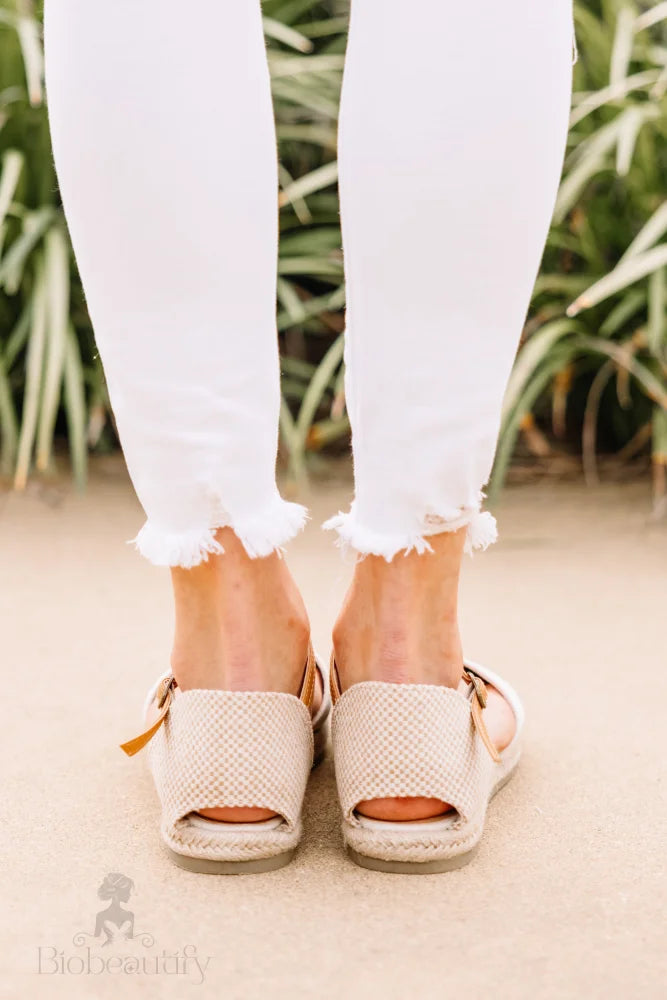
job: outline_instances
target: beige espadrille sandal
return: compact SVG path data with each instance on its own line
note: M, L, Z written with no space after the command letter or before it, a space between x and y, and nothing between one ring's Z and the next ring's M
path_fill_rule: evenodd
M472 859L482 835L488 802L512 775L519 761L524 712L517 694L501 677L471 661L465 661L463 675L468 685L467 692L433 685L360 682L341 693L337 669L332 659L330 678L333 707L332 738L337 785L343 813L343 836L350 857L360 866L384 872L415 874L437 873L461 867ZM387 822L368 818L355 811L361 801L397 797L422 797L438 799L454 807L446 815L427 820L406 822ZM495 687L511 706L517 727L511 743L499 754L488 734L483 718L487 683Z
M171 672L160 677L147 696L143 718L152 722L145 732L121 746L130 757L148 743L150 766L162 806L161 835L172 861L190 871L217 874L263 873L285 866L294 855L302 833L301 815L303 799L309 773L324 754L330 699L324 682L322 704L313 718L311 710L319 668L311 646L299 697L286 693L195 689L180 691ZM278 815L263 822L243 823L219 822L199 815L197 810L223 807L249 807L269 809Z

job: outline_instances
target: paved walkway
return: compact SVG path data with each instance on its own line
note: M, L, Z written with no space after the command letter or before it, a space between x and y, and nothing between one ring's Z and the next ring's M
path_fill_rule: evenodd
M532 486L506 492L499 512L501 543L466 563L461 617L468 654L509 675L524 697L528 716L526 753L519 774L491 807L484 844L472 866L449 875L416 877L375 874L355 868L342 854L330 759L315 773L308 792L305 841L294 864L274 874L225 879L188 874L173 867L161 851L156 828L158 813L144 758L126 760L115 744L135 732L143 691L168 660L171 608L166 574L144 564L124 542L140 525L140 513L118 461L99 462L87 495L79 498L64 487L32 488L25 497L0 494L0 613L4 675L2 854L10 861L3 882L0 996L73 998L202 996L230 1000L305 1000L439 998L514 1000L658 1000L666 996L665 881L667 646L667 527L647 524L648 490L643 485L599 488ZM345 484L315 490L313 524L291 548L290 560L307 596L319 650L327 654L327 635L351 568L316 525L348 495ZM107 872L122 872L135 882L127 908L135 913L135 931L153 935L155 945L94 945L88 973L87 947L101 903L96 891ZM206 966L203 985L191 950ZM178 966L162 957L165 950L182 956ZM190 945L190 961L183 973L183 950ZM40 946L43 974L36 974Z

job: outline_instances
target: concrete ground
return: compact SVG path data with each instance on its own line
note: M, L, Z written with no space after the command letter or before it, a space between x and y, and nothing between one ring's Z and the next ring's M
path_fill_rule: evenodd
M418 877L377 874L357 868L343 856L330 758L313 775L308 791L305 840L294 864L277 873L231 878L192 875L172 866L159 846L157 805L144 757L127 760L116 745L136 732L143 692L168 660L171 613L167 574L145 564L123 541L136 532L142 516L118 461L97 464L88 494L82 498L61 485L31 487L27 495L0 494L0 617L4 687L2 831L3 865L0 996L74 998L202 996L234 1000L396 998L650 1000L667 997L665 917L667 635L667 527L648 523L648 487L640 484L595 489L547 484L508 490L498 511L501 542L466 563L461 617L467 653L507 675L522 693L527 711L526 750L519 774L491 806L483 847L470 867L450 874ZM314 490L312 524L290 548L290 561L308 599L318 649L327 656L328 632L351 569L317 524L346 500L347 484ZM96 892L107 872L122 872L135 883L127 908L135 914L135 931L155 939L100 947L91 937L101 903Z

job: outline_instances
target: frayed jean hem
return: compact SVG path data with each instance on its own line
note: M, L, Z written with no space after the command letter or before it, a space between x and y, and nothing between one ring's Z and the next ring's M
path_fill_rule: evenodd
M302 530L308 517L307 509L299 504L288 502L277 496L266 508L251 516L223 519L211 526L174 531L157 524L149 519L135 538L129 542L153 565L165 567L177 567L189 569L207 561L210 555L224 553L224 548L216 537L217 528L230 527L238 537L249 557L260 558L282 551L282 547Z
M344 550L353 549L359 556L372 555L380 556L389 562L400 552L406 555L414 550L419 554L433 551L427 537L446 532L453 532L467 526L464 552L472 555L475 550L484 550L497 541L498 535L496 520L491 513L474 508L464 508L448 516L427 515L420 530L413 533L385 533L376 531L360 523L353 507L348 514L340 512L322 525L325 530L335 530L338 535L337 544Z

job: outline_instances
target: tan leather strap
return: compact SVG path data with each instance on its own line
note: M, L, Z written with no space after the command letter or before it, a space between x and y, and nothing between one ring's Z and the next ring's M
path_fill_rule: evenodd
M473 695L471 701L471 713L474 724L484 745L495 763L499 763L501 759L500 754L489 736L482 713L488 702L488 694L483 679L464 666L463 676L467 683L473 685Z
M331 700L334 706L342 694L340 685L340 681L333 651L332 650L330 661L329 681Z
M315 686L317 671L317 665L312 643L309 643L306 665L301 689L299 697L309 710L311 708L315 691Z
M119 746L128 756L133 756L146 746L157 732L167 716L173 700L176 681L171 673L160 684L156 693L157 705L160 711L154 723L147 730ZM299 698L306 706L310 710L314 698L317 665L312 643L309 643L306 665Z
M473 695L471 701L471 713L474 724L486 749L495 763L499 763L501 759L500 755L489 735L483 717L483 709L487 706L488 694L484 680L464 665L463 679L473 686ZM330 662L330 689L332 702L334 706L341 696L340 681L333 651Z
M152 726L136 737L122 744L120 748L129 756L135 755L151 740L164 721L170 709L174 695L175 679L171 674L163 679L156 694L157 705L160 710L157 718Z

